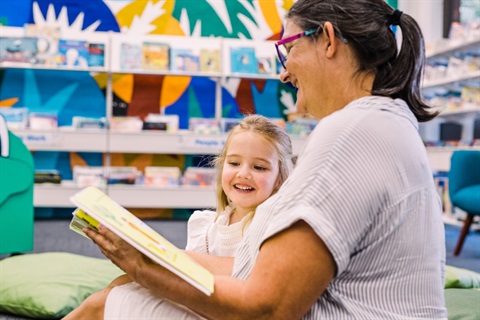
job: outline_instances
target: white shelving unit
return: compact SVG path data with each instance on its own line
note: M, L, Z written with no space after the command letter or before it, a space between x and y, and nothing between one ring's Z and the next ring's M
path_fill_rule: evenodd
M62 128L58 130L44 130L40 131L32 130L11 130L14 134L21 138L28 148L32 151L60 151L91 152L105 152L106 150L110 153L141 153L164 154L215 154L219 153L225 142L227 134L207 135L201 135L195 134L189 131L181 131L176 134L157 131L125 132L113 132L105 130L94 130L88 129L76 130L69 128ZM304 137L291 136L294 155L298 155L305 141Z
M469 72L468 73L455 76L451 76L434 80L435 81L425 81L422 88L426 89L431 88L448 85L465 81L469 81L471 80L476 81L480 81L480 70Z
M102 191L107 193L122 206L133 208L185 208L189 209L202 208L212 208L216 207L216 201L213 187L193 187L159 188L140 186L114 185L110 185ZM75 206L69 200L74 194L82 189L74 184L72 181L63 181L60 185L50 184L41 184L35 185L34 196L34 203L36 207L71 207Z
M466 39L456 40L443 39L439 41L427 48L427 61L434 61L439 60L448 61L449 57L456 55L457 53L468 52L480 53L480 38L477 36ZM433 127L436 129L435 135L438 131L438 125L442 122L452 120L463 123L464 127L464 133L467 132L467 140L469 140L471 131L473 133L473 122L480 114L480 106L466 109L442 111L440 115L434 120L429 123L421 125L421 131L426 135L434 135ZM480 70L475 70L452 76L448 76L441 78L425 81L421 87L425 90L436 90L444 88L460 88L465 85L473 85L480 88ZM427 149L431 165L434 170L444 171L448 171L450 167L450 159L453 152L460 149L476 150L480 150L480 147L459 146L457 147L428 147Z
M438 57L452 54L459 51L463 51L467 50L472 49L480 51L479 43L480 41L478 37L473 36L465 39L458 39L454 40L450 39L442 39L434 43L427 47L426 51L426 55L428 59L432 59Z
M259 56L272 56L272 68L275 68L275 51L273 41L262 42L258 41L212 38L190 38L186 42L184 37L151 35L138 37L112 33L95 33L90 41L105 43L105 67L83 68L60 66L48 66L6 62L0 64L0 69L11 68L86 72L107 74L106 103L105 107L108 123L112 115L112 74L139 74L165 76L207 77L216 81L215 118L222 118L221 89L229 78L242 79L279 79L275 73L267 74L233 73L230 69L230 48L242 46L253 47ZM200 135L187 131L181 131L177 133L170 133L155 131L127 132L117 132L109 130L74 129L61 127L55 130L11 130L21 138L31 151L55 151L98 152L106 154L106 165L109 166L109 155L113 153L197 154L217 154L224 144L227 134L211 135ZM120 55L122 43L140 44L144 41L166 43L175 48L190 48L198 51L203 48L219 50L220 56L220 72L186 72L137 69L123 70ZM140 186L108 185L104 191L125 207L138 208L212 208L216 206L213 188L197 187L156 188ZM48 184L35 184L34 197L34 206L39 207L74 207L69 200L72 195L80 190L72 181L62 181L60 185ZM0 33L4 36L23 37L23 28L0 27ZM292 137L294 155L298 154L302 148L305 138Z
M12 132L20 138L31 151L66 151L89 152L104 152L107 150L108 142L108 134L107 130L99 130L89 129L77 130L70 128L61 128L57 130L43 130L39 131L35 130L12 130Z

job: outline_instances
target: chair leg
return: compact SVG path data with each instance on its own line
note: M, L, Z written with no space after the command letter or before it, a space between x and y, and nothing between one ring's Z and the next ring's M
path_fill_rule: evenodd
M460 253L462 249L464 241L469 232L470 227L473 221L474 215L468 214L467 215L465 219L464 224L462 228L461 233L457 242L454 252L454 256L458 256Z

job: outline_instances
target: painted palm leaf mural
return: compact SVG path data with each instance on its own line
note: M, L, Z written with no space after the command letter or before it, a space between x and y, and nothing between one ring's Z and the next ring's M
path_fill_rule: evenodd
M206 37L243 38L252 39L252 34L242 20L248 20L250 23L257 24L248 7L253 8L253 1L239 1L235 0L225 1L210 1L202 0L196 1L192 6L192 2L188 0L176 0L174 10L172 16L179 21L183 21L188 28L186 32L190 35Z
M160 0L158 1L132 1L118 12L116 16L122 32L138 34L158 34L179 35L197 37L201 36L230 38L261 39L278 38L281 31L281 21L278 12L284 12L285 1L262 1L190 1L180 0L174 1ZM114 115L137 115L143 117L150 113L157 113L163 108L166 114L180 114L180 126L187 129L189 117L215 117L215 81L208 78L191 78L167 76L163 77L143 75L132 75L116 79L120 82L114 84L115 102ZM281 118L285 108L277 98L279 87L283 86L277 81L258 80L254 82L238 79L230 79L222 91L223 117L238 117L248 113L273 114ZM267 105L262 101L271 101ZM141 100L134 97L143 96Z

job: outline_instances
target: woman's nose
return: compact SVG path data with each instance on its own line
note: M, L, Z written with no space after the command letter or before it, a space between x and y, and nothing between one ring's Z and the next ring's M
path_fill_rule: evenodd
M283 68L280 74L280 81L282 81L284 83L291 81L289 79L289 71L288 73L287 69Z

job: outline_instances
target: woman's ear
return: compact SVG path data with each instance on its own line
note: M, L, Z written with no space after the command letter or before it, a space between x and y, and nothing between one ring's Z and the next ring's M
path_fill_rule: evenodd
M329 58L333 57L337 49L336 45L336 41L337 41L333 25L329 22L325 22L323 28L323 34L324 34L327 46L326 47L326 57Z

